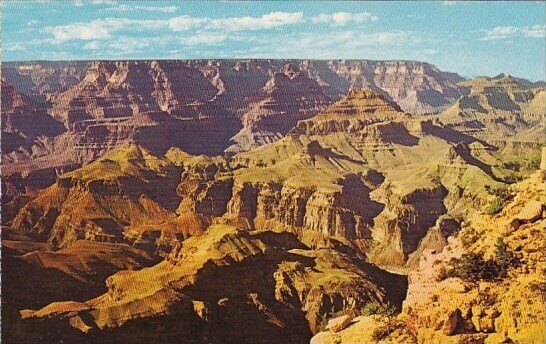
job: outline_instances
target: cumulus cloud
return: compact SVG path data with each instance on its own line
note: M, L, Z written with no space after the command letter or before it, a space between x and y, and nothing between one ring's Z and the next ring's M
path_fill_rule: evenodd
M236 31L268 29L273 29L293 24L300 23L304 21L302 12L289 13L287 12L273 12L258 17L232 17L216 19L185 16L175 17L169 19L147 20L137 20L125 18L113 18L99 19L88 22L77 22L65 25L45 27L44 31L53 35L53 43L60 43L73 40L84 40L88 41L108 39L111 38L113 33L122 30L154 30L168 28L175 32L197 29L212 31L228 31L232 32ZM151 10L170 11L174 9L176 12L176 7L161 8L157 7L147 9ZM218 40L218 38L212 38L212 32L207 39L209 41Z
M62 26L46 27L45 31L53 35L55 43L60 43L71 40L93 40L109 38L111 30L115 29L116 26L114 22L107 22L100 20L97 20L87 23L80 22Z
M100 43L97 41L93 41L86 43L83 47L83 49L88 50L98 50L100 47Z
M248 16L244 17L235 17L215 19L209 21L209 25L211 28L220 29L231 31L254 30L278 28L283 26L300 23L304 21L303 14L302 12L296 12L292 13L286 12L272 12L258 17L252 17Z
M168 25L172 31L186 31L192 29L197 28L201 26L208 21L206 18L198 18L186 16L181 16L183 17L178 17L172 18L168 20Z
M310 19L313 24L325 23L330 24L336 26L344 26L350 23L361 23L371 21L377 21L378 17L368 12L359 13L338 12L330 14L321 14Z
M529 27L502 26L493 27L493 29L486 31L485 36L482 37L481 40L499 40L516 37L518 36L522 37L535 38L546 38L546 25L536 25Z
M117 31L127 28L136 29L158 29L166 26L167 22L160 20L134 20L123 18L109 18L105 19L100 19L89 22L78 22L66 25L48 27L44 28L44 31L53 35L53 43L61 43L73 40L99 40L111 38L112 34Z
M197 34L183 39L181 43L185 45L212 45L219 44L224 42L229 38L226 34L210 32L201 32Z
M134 11L158 12L163 13L172 13L176 12L178 8L175 6L149 6L135 5L121 4L114 7L109 8L106 10L111 11L125 12Z

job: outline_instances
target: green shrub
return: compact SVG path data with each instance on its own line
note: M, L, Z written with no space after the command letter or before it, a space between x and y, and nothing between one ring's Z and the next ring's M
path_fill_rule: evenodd
M377 303L373 302L367 302L361 309L361 314L365 316L373 315L379 313L381 309L381 308Z
M497 214L501 212L505 205L505 203L500 199L499 198L495 198L495 199L487 208L487 214L492 216Z
M361 309L361 315L367 316L371 315L378 314L389 316L394 316L397 312L397 310L395 306L391 304L385 305L387 306L382 306L374 302L367 302Z
M486 185L485 188L487 192L495 197L491 204L490 203L486 210L487 214L492 216L497 214L501 212L504 207L509 201L513 199L514 195L510 191L507 186L504 185L500 187L496 188L492 188L488 185Z
M484 260L482 255L473 253L463 255L461 258L453 258L449 263L449 267L446 273L447 277L457 277L469 281L492 280L498 277L498 268L494 261L490 260Z
M508 247L501 238L498 238L495 244L495 257L492 259L485 260L482 254L474 253L465 254L460 258L454 258L450 261L447 269L441 271L437 279L444 279L450 277L455 277L474 282L481 280L495 280L501 278L505 278L509 269L513 266L517 264L517 261Z
M495 263L497 264L499 272L499 277L506 277L507 272L509 268L517 263L517 261L512 253L509 249L507 244L500 238L498 238L495 244L496 251L495 254Z

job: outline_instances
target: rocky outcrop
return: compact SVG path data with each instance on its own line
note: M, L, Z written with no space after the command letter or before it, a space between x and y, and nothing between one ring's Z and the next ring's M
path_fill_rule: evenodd
M382 122L403 117L402 111L396 104L389 101L382 95L376 92L368 90L362 91L352 91L346 96L329 108L310 120L299 122L296 127L292 130L291 135L326 135L338 132L353 134L358 132L373 123Z
M382 305L388 303L396 287L403 287L403 278L377 270L333 249L310 250L298 241L294 235L284 233L262 232L251 233L222 225L214 225L203 237L189 239L171 254L167 260L141 273L126 271L118 273L107 279L108 291L100 297L81 303L54 303L37 311L24 311L21 326L22 342L32 341L37 336L48 338L55 336L68 340L98 341L115 338L120 342L135 342L154 337L160 341L181 340L190 342L205 337L212 343L227 342L253 342L272 343L297 343L310 340L311 333L316 332L323 319L335 312L360 308L364 302L373 302ZM36 331L26 331L30 326Z
M192 60L188 61L126 61L38 62L5 63L5 82L16 86L15 91L32 100L40 114L12 116L2 123L36 132L37 138L4 129L3 162L10 173L29 173L38 168L63 168L72 164L85 164L121 145L134 142L162 155L172 146L194 154L218 155L226 152L232 154L275 142L283 137L300 120L308 119L351 90L371 89L381 94L391 107L395 101L406 112L415 114L437 112L454 102L460 95L473 94L457 75L440 71L432 65L420 62L335 60L329 61L297 60ZM360 119L337 125L324 120L317 128L299 128L311 132L318 130L365 130L369 142L363 139L364 133L353 139L362 144L380 144L385 141L415 146L416 139L403 124L385 123L369 126L376 119L366 120ZM516 91L516 87L500 79L495 81L510 89L522 115L509 117L502 129L494 118L492 131L513 132L514 125L519 128L521 121L512 119L522 117L526 123L536 123L544 98L537 85L517 79L524 92ZM543 129L520 132L518 140L537 140ZM470 134L474 122L463 119L464 125L444 122ZM49 126L55 130L47 134L42 131ZM68 133L55 119L61 121L68 127ZM493 97L491 103L498 103Z
M486 185L495 186L499 183L489 165L478 157L473 140L429 120L417 119L405 114L394 104L379 93L369 91L354 91L314 118L300 122L290 135L272 145L247 153L241 153L229 158L194 157L178 150L170 150L165 158L150 157L164 162L173 170L183 171L181 177L171 174L160 188L167 194L174 192L176 182L179 204L164 204L151 185L141 184L140 178L119 179L103 181L99 171L108 169L108 158L87 166L75 175L84 176L90 171L97 176L80 186L80 176L73 185L64 175L50 191L60 200L53 210L70 201L63 195L74 188L109 198L110 202L133 209L136 200L138 209L158 215L161 221L144 220L140 213L132 213L132 219L123 214L111 221L113 236L102 230L89 229L82 232L94 240L129 240L133 242L171 242L201 232L217 218L242 228L285 231L297 233L311 232L353 240L365 251L369 260L383 266L402 267L442 214L468 211L487 199ZM41 207L40 216L29 219L26 209L14 224L28 231L39 223L57 220L57 210L40 220L48 211ZM128 122L154 128L155 123L169 122L172 115L159 113L133 117ZM398 171L402 166L415 170L416 178L410 180ZM468 184L469 179L483 186L479 189L467 190L459 186ZM94 124L79 122L73 129L88 131ZM54 230L57 243L63 237L79 237ZM57 226L69 226L70 218L61 216ZM148 174L158 173L157 169L144 166ZM465 137L470 143L452 144ZM141 202L141 195L146 195L151 202ZM50 230L39 229L47 236L51 234ZM186 229L178 229L183 223L187 225ZM99 217L109 219L109 215L103 214ZM96 222L92 222L89 228L95 228ZM97 138L97 145L105 141ZM463 198L473 202L461 202ZM84 225L76 223L76 228Z
M88 241L78 241L68 248L57 251L51 251L46 246L23 237L15 237L8 232L4 231L2 241L2 274L10 277L2 283L2 292L5 298L3 302L2 315L5 322L2 331L3 338L8 342L17 342L14 337L20 317L19 311L24 309L41 308L55 301L83 301L97 296L107 291L103 281L113 273L122 270L135 270L152 265L157 261L143 251L121 244L100 243Z
M439 116L442 122L464 133L486 140L491 143L513 140L521 141L520 135L539 125L542 120L545 109L544 100L546 92L543 86L533 84L525 80L516 78L506 74L502 74L492 78L480 77L459 83L468 90L466 94L454 103L451 107L447 109Z
M26 96L16 90L2 77L1 86L2 111L1 115L2 133L8 137L2 141L2 154L8 154L22 147L29 148L38 137L53 137L60 134L65 130L61 123L58 122L49 116L45 108L38 108L39 104L34 102Z
M334 99L346 94L351 90L372 89L381 92L402 106L405 111L416 114L437 112L453 103L461 94L461 88L456 84L464 79L453 73L442 72L434 66L427 63L408 61L329 60L322 61L310 60L243 60L235 61L225 60L223 61L188 61L189 65L202 70L212 82L219 86L222 95L229 104L232 98L234 102L241 101L251 95L268 80L268 76L280 70L288 64L292 64L317 83L326 95ZM247 80L250 82L242 84L240 80Z
M239 111L243 128L232 140L237 143L226 151L231 152L246 151L277 140L283 136L296 125L298 121L310 118L326 108L331 102L331 98L325 95L317 82L309 78L293 64L286 64L280 71L273 74L262 88L248 98L248 105Z
M403 309L403 315L408 327L417 337L420 342L458 343L462 340L490 343L515 342L542 343L546 335L544 328L544 305L542 296L544 281L544 227L545 223L544 210L545 198L544 177L537 172L529 179L513 186L515 197L500 213L492 218L485 215L477 215L469 220L457 235L448 240L448 245L441 250L427 254L422 258L418 269L409 275L409 290ZM494 265L487 274L478 275L465 272L473 268L486 269L484 264ZM469 258L473 254L490 262L480 263ZM466 265L456 265L461 259Z
M216 93L216 89L210 84L198 70L188 68L180 64L176 65L170 62L145 61L126 61L114 62L98 61L90 63L85 76L81 82L64 92L60 93L52 98L53 105L51 112L54 117L61 119L68 125L83 119L121 117L151 111L165 111L171 113L192 102L209 100Z
M104 157L84 167L57 177L56 183L17 205L18 211L13 211L14 218L2 218L3 222L18 232L48 243L54 247L60 248L68 246L80 239L104 242L129 242L142 245L147 248L159 247L161 237L150 236L141 229L136 237L134 227L149 224L159 225L174 218L179 199L175 193L176 183L178 179L178 168L166 161L154 156L137 146L129 146ZM15 205L20 201L14 199ZM174 226L175 234L178 228Z

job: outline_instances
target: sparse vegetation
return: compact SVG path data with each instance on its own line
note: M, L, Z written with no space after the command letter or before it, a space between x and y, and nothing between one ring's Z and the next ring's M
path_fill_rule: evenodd
M507 186L503 186L496 188L492 188L488 185L486 185L485 190L496 198L487 206L486 213L492 216L500 213L505 206L509 201L513 199L513 195L510 191Z
M460 258L453 258L449 263L448 268L440 270L438 277L439 280L451 277L460 278L467 281L475 282L481 280L493 280L505 278L509 269L517 263L517 261L508 247L500 237L495 244L495 257L492 259L484 259L483 255L478 253L473 253L465 254Z
M476 242L479 236L476 229L472 227L469 227L464 233L464 235L461 235L461 241L463 245L463 247L467 248L471 246L472 243ZM446 247L450 248L449 246Z
M404 327L404 323L400 321L393 317L388 317L384 325L382 326L377 327L374 331L372 335L372 339L376 342L378 342L384 340L395 331Z
M487 210L487 214L491 215L495 215L501 212L504 207L504 202L498 198L497 198L488 206Z
M387 306L382 306L374 302L367 302L361 309L360 314L366 316L377 314L379 314L387 316L392 316L396 314L397 310L395 306L391 304L385 305Z
M507 244L500 238L498 238L495 244L496 251L495 258L495 262L498 267L499 277L505 278L509 268L517 263L516 259L512 253L509 249Z

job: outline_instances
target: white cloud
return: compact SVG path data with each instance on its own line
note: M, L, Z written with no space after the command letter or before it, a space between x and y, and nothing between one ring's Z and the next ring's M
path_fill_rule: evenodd
M6 51L12 52L19 51L23 51L28 50L24 46L18 43L11 45L7 45L2 48Z
M84 5L82 0L74 0L73 5L77 7L80 7Z
M83 47L83 49L88 50L98 50L100 47L100 43L97 41L93 41L86 43Z
M182 44L187 45L210 45L219 44L227 40L229 38L226 34L211 32L201 32L197 34L189 37L182 40Z
M71 40L92 40L110 38L110 31L115 28L114 23L107 22L100 20L96 20L88 23L80 22L62 26L49 27L45 28L45 31L53 35L55 42L60 43Z
M456 4L458 2L456 1L442 1L442 4L448 6L452 6Z
M220 29L231 31L254 30L278 28L283 26L301 23L304 21L303 14L302 12L295 12L291 13L287 12L272 12L258 17L236 17L216 19L210 20L209 25L211 28Z
M31 20L27 22L27 26L33 26L39 23L39 21L37 20Z
M536 26L528 27L502 26L497 26L490 30L486 31L485 36L480 39L482 40L498 40L505 39L517 36L521 36L531 38L546 38L546 25L534 25Z
M138 20L123 18L115 18L99 19L88 22L77 22L66 25L45 27L44 31L53 35L53 43L61 43L72 40L87 40L87 41L108 39L111 38L113 33L122 30L155 30L167 27L176 32L201 28L201 29L217 31L239 31L248 30L271 29L278 28L287 25L299 23L304 21L302 12L289 13L287 12L272 12L259 17L232 17L217 19L183 16L162 20ZM147 9L166 11L176 10L176 6L164 8L154 7ZM219 38L212 38L212 33L206 38L209 42L217 40Z
M546 36L546 25L535 25L535 26L523 28L521 30L522 34L527 37L534 38L545 38Z
M167 26L167 21L157 20L134 20L123 18L109 18L105 19L98 19L87 23L83 22L78 22L66 25L49 27L45 27L44 31L53 35L53 43L61 43L72 40L99 40L111 38L112 34L117 31L124 29L159 29Z
M205 18L198 18L186 16L181 16L183 17L178 17L172 18L168 20L168 26L174 31L185 31L202 26L208 20Z
M108 8L107 10L112 11L124 12L135 11L160 12L161 13L172 13L176 12L178 8L175 6L150 6L134 5L120 4L120 5L113 7Z
M368 12L359 13L337 12L330 14L321 14L312 18L311 19L312 23L317 24L321 23L325 23L330 24L336 26L344 26L352 22L355 23L361 23L371 21L377 21L378 17Z

